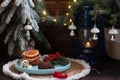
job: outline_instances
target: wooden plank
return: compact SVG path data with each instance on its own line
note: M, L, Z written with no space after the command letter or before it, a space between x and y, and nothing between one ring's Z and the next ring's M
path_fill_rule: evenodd
M50 0L45 2L47 3L45 5L48 12L53 15L63 15L70 10L68 10L68 5L69 5L71 1L69 0L64 0L66 1L62 0L57 0L59 1L55 0Z

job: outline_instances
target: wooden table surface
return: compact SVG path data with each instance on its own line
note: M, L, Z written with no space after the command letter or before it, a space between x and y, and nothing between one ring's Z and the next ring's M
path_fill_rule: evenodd
M93 67L94 68L101 72L102 73L98 73L94 70L91 71L90 74L85 77L79 80L120 80L120 61L116 60L106 57L100 64ZM8 61L13 60L16 58L11 58L3 57L1 58L0 59L0 80L14 80L12 78L3 74L2 70L2 66L8 62Z

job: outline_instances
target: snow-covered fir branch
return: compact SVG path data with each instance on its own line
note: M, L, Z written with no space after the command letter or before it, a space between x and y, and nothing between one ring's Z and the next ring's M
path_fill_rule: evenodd
M27 20L29 20L32 26L35 30L36 31L38 32L39 31L39 27L37 23L37 22L39 19L39 15L37 15L37 13L30 7L32 6L33 8L33 5L29 3L33 3L33 2L28 0L24 0L21 4L22 9L21 13L22 17L22 22L25 23L26 23Z
M0 8L0 13L2 13L2 10L3 12L6 7L7 7L11 0L5 0L1 3Z

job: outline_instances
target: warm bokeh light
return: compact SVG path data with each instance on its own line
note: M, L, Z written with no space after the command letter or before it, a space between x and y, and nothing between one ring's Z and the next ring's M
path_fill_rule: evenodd
M45 9L43 11L43 15L46 15L47 13Z
M66 26L68 24L65 23L62 25Z
M42 2L40 1L42 0L37 0L38 3Z
M71 7L71 5L69 5L68 8L69 10Z
M78 0L74 0L72 1L76 3L77 1Z
M69 23L72 23L72 19L68 20L71 22Z
M69 14L70 13L66 13L67 17Z
M54 18L53 21L56 22L58 20Z

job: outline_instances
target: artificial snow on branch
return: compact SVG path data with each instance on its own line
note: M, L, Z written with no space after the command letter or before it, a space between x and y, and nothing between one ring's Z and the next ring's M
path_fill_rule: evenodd
M23 25L19 24L18 25L15 30L14 33L14 41L15 41L19 38L21 37L21 26Z
M4 42L6 45L11 37L11 35L12 35L14 30L13 30L9 31L9 32L6 36Z
M34 5L33 0L28 0L30 7L32 7L33 9Z
M12 20L11 19L13 16L17 8L16 4L15 3L19 0L16 0L14 4L13 5L12 9L11 10L6 12L2 17L0 27L1 25L0 30L0 34L4 31L7 25L8 24L10 24L8 23ZM2 2L4 3L4 7L6 7L8 5L6 1L6 3ZM1 11L4 9L0 10ZM8 0L8 1L9 1L10 0ZM2 4L1 3L1 5L2 5Z
M30 1L31 2L27 2L30 0L24 0L21 5L22 9L21 13L22 17L22 22L25 24L27 20L29 20L32 26L35 30L36 31L38 32L39 31L39 27L37 23L37 22L39 19L39 17L36 12L31 9L30 5L31 5L32 5L33 8L33 5L32 4L28 5L30 4L28 3L33 3Z
M6 20L6 24L8 24L9 23L11 19L14 14L17 7L14 5L8 14Z
M11 56L13 54L15 46L15 42L13 40L10 40L9 44L8 42L8 52L10 53L7 53Z
M5 0L1 3L0 8L0 15L8 5L9 4L11 0Z
M6 13L2 16L1 20L2 19L0 23L1 23L0 26L0 34L4 31L7 25L8 24L4 23L6 21L7 13Z
M19 38L19 43L21 51L24 51L26 48L26 41L22 36L20 37Z

